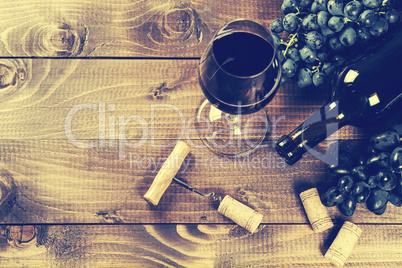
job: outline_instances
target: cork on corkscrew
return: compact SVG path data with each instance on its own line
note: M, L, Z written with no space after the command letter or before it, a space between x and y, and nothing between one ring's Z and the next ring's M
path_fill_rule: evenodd
M155 178L150 188L144 196L145 199L150 203L156 206L159 202L160 199L172 181L187 189L204 197L210 197L214 201L219 202L218 212L233 221L240 226L246 229L250 232L255 232L262 221L263 215L257 212L251 208L227 195L223 199L219 196L216 196L214 192L208 193L206 194L199 191L175 176L188 153L190 152L190 148L186 143L179 141L173 151L165 162Z
M227 195L226 195L221 202L218 208L218 212L230 219L240 226L248 230L249 232L254 233L257 229L261 222L263 217L263 215L257 212L251 208L243 204L238 201Z
M222 200L222 197L218 196L213 192L205 194L201 192L177 178L173 178L173 181L178 184L193 192L205 197L211 197L213 201L219 202L218 212L224 216L230 219L237 224L252 233L256 231L262 220L263 215L257 212L251 208L231 197L227 194Z

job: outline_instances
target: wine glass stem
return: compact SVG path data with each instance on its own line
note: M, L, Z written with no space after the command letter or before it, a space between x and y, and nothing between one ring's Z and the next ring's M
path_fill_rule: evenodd
M239 115L236 115L225 113L225 118L229 125L231 130L232 131L234 135L241 135L241 130L240 126L241 122L241 119Z

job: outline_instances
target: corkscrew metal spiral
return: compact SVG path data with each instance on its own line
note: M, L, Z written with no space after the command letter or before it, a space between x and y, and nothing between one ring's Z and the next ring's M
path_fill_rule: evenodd
M173 181L183 187L204 197L211 197L214 202L219 202L219 206L217 206L217 212L232 220L252 233L257 230L258 227L262 220L262 214L258 213L249 207L227 195L223 197L217 196L214 192L208 193L202 193L179 178L175 177L186 156L190 152L190 148L186 143L179 141L163 165L163 169L159 171L147 192L144 195L144 199L152 205L157 206L163 194L172 182ZM213 205L216 207L217 203Z
M187 184L181 179L174 177L173 180L174 182L187 189L200 195L204 197L211 197L213 201L217 201L221 202L222 201L222 197L220 196L215 196L217 195L213 192L209 193L206 194L199 191L193 187Z

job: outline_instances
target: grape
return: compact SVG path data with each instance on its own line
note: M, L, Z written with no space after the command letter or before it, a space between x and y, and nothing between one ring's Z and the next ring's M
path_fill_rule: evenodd
M400 138L397 132L393 131L386 131L375 135L374 135L370 138L370 142L373 147L378 150L382 151L386 151L392 149L398 145L399 144L399 140Z
M287 79L289 78L283 75L281 75L280 84L281 85L283 85L287 83L289 79Z
M284 49L285 51L287 46L283 40L281 40L281 43L278 47L278 51L282 51L282 53L284 53Z
M347 60L343 57L339 55L335 55L332 57L332 61L336 67L338 67L345 63L346 61Z
M355 198L357 203L365 203L368 198L370 194L370 188L368 184L364 182L361 181L356 183L351 192L351 195Z
M342 192L335 186L331 187L325 192L325 193L322 198L322 202L324 206L330 207L335 206L343 202L346 196L345 192Z
M393 131L397 132L400 136L401 138L402 136L402 124L398 123L394 122L396 123L393 123L391 127Z
M374 176L370 176L367 182L367 183L371 189L378 187L377 178L377 176L373 175Z
M393 169L397 172L402 172L402 146L395 148L391 154L390 159L390 164Z
M395 5L395 0L384 0L383 3L384 6L389 7L394 7Z
M311 6L313 1L311 0L299 0L299 4L298 2L300 8L305 9L307 9Z
M377 20L377 14L372 10L366 9L368 10L364 10L360 15L358 20L361 26L366 27L370 27L374 25Z
M399 19L399 13L394 9L392 8L390 9L386 12L385 17L386 21L391 24L396 23Z
M351 174L359 180L362 181L366 181L368 178L369 177L367 168L365 167L367 166L360 165L355 167L351 170Z
M272 22L270 26L271 32L276 33L280 33L284 31L283 24L283 20L282 18L278 18L273 21Z
M317 58L322 62L326 62L328 58L328 51L327 53L326 49L319 49L321 50L317 51Z
M357 40L357 36L356 32L353 28L349 27L346 27L341 31L339 35L339 39L340 41L343 45L348 47L353 45L356 41Z
M326 77L324 73L320 72L315 72L313 76L313 80L312 80L314 85L316 86L320 86L324 84L325 82Z
M272 34L274 41L275 44L277 48L281 45L281 38L278 34L274 33L272 33Z
M343 17L333 16L329 19L328 24L328 28L331 30L335 32L340 32L343 28L345 24L344 18Z
M282 51L279 51L278 54L279 59L280 63L283 63L285 59L284 55Z
M293 13L288 13L283 20L283 26L285 30L286 31L290 33L295 32L299 24L299 19L297 15Z
M297 82L296 82L298 87L302 88L307 87L312 85L312 75L311 71L307 68L304 67L299 70L297 74Z
M322 67L322 72L327 76L331 76L335 70L336 66L334 65L330 62L325 62Z
M301 58L301 59L307 63L311 63L315 61L316 59L316 51L307 46L305 46L299 51Z
M340 41L338 36L334 36L330 38L328 42L331 49L335 51L340 51L344 49L345 47Z
M372 155L372 156L368 158L366 164L371 170L386 169L390 169L390 154L386 152L380 152L382 153Z
M314 1L311 6L310 11L315 14L319 12L319 10L320 12L319 7L316 1Z
M379 188L385 191L392 191L397 185L398 180L396 176L391 172L387 170L382 170L378 172L377 177L377 183Z
M302 19L301 26L304 30L309 31L313 31L318 29L319 27L318 23L317 22L317 15L315 14L310 14L306 16Z
M327 6L328 12L333 15L343 15L343 13L344 5L343 0L329 0Z
M330 27L324 26L326 27L321 27L321 32L323 35L324 36L329 37L335 35L336 33L330 29L328 28Z
M385 34L388 30L388 23L385 18L379 17L375 23L371 26L369 30L372 35L375 36L381 36Z
M329 166L327 171L338 176L350 175L350 170L347 166L343 164L338 164L340 165L333 166Z
M389 200L394 206L401 207L402 205L402 198L400 197L395 193L394 192L390 192Z
M283 14L293 13L297 12L297 4L296 0L284 0L282 6L281 5L281 10Z
M345 175L350 173L350 169L352 168L352 164L353 160L351 155L347 152L343 150L340 150L338 154L333 157L336 158L337 162L336 164L330 165L327 167L327 171L336 174L341 175Z
M319 13L318 11L317 18L317 24L321 27L326 27L329 19L331 16L328 12L324 11L320 11Z
M385 205L381 208L377 210L376 210L372 212L378 215L381 215L385 212L387 207L387 203L385 203Z
M362 0L362 4L366 7L370 9L375 9L379 8L382 2L382 0Z
M368 156L373 156L371 155L377 154L379 153L377 149L376 149L370 144L368 144L365 151Z
M356 160L348 151L341 149L340 151L339 149L338 160L339 164L341 164L349 166L351 169L352 167L352 166L356 164Z
M315 0L315 2L317 6L317 10L323 11L327 11L327 7L329 0Z
M352 176L348 175L341 177L338 182L338 186L337 184L339 190L348 193L352 191L354 184L354 180Z
M396 192L399 196L400 197L402 198L402 177L400 177L398 183L397 182Z
M311 31L306 34L305 41L307 46L311 49L317 50L321 48L324 44L324 39L322 35L319 32L315 31Z
M379 211L380 213L384 206L385 208L389 198L389 193L385 191L379 189L379 190L372 191L366 203L368 209L373 212L377 214Z
M346 216L352 216L354 213L356 209L357 203L355 199L351 196L350 195L345 198L345 200L339 205L338 206L339 211Z
M346 17L351 20L355 22L358 18L363 9L363 5L359 1L353 0L345 5L343 12L345 16Z
M294 76L297 70L297 65L293 60L288 58L289 59L286 59L282 65L282 71L285 76L290 78Z
M367 28L363 27L359 27L357 31L357 40L361 43L366 43L370 40L372 36L370 32Z
M301 60L299 51L294 47L290 47L292 48L289 48L286 54L286 57L293 60L295 62L297 62Z

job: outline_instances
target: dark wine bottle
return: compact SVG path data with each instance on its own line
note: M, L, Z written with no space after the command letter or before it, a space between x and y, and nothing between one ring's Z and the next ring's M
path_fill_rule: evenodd
M331 90L330 101L289 134L282 137L278 140L275 147L282 158L291 166L299 160L303 154L324 140L345 125L353 125L359 127L372 127L387 118L395 110L402 110L402 27L398 28L378 45L363 56L345 65L336 71L330 84Z

